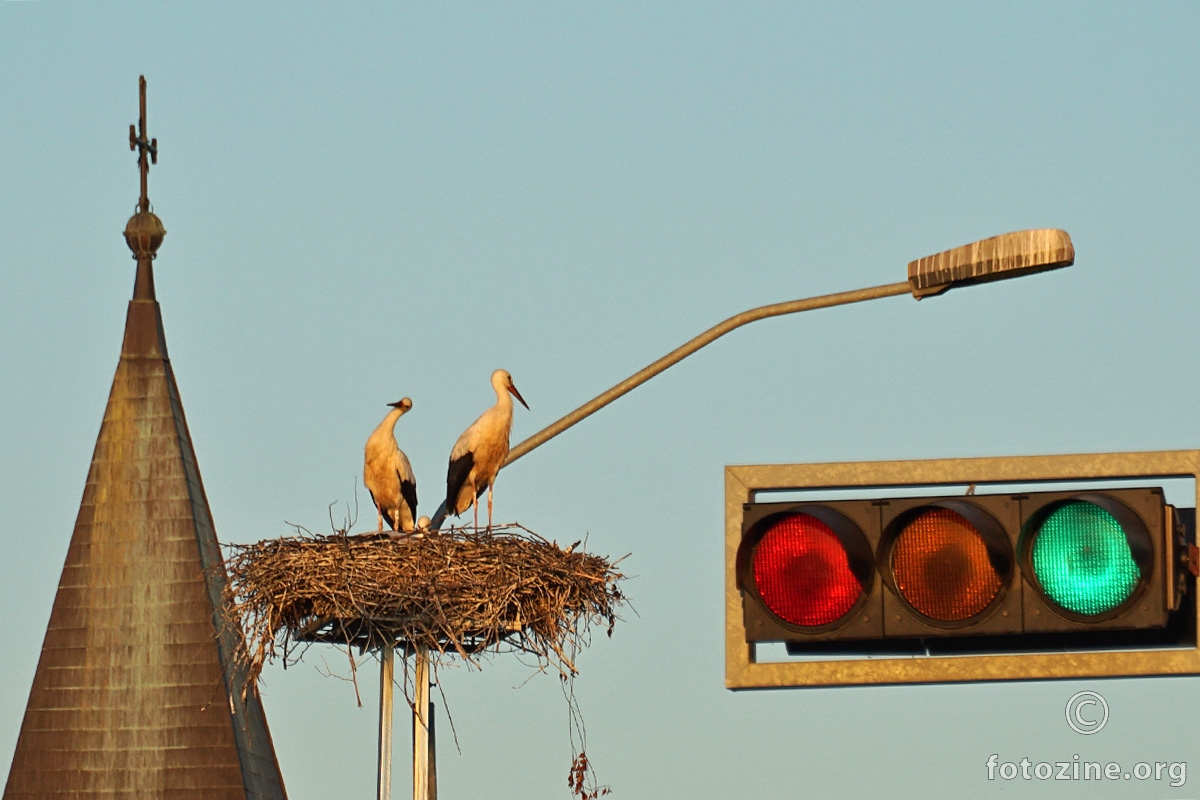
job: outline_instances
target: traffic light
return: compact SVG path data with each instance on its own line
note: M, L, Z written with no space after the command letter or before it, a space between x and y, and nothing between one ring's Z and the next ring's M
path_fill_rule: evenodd
M1200 451L867 463L726 467L727 538L726 542L727 684L730 688L857 683L893 683L1157 674L1200 673L1195 595L1194 508L1174 508L1163 498L1162 479L1200 475ZM782 641L790 658L761 664L757 646ZM768 502L770 492L801 494L800 500ZM979 492L949 494L948 485L978 485ZM1029 485L1058 483L1053 489L1028 491Z

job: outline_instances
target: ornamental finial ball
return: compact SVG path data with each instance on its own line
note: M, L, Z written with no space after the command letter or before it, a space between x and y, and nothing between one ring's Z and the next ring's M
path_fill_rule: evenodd
M165 235L166 231L161 221L153 212L146 210L140 210L130 218L124 231L126 241L133 254L134 259L154 259Z

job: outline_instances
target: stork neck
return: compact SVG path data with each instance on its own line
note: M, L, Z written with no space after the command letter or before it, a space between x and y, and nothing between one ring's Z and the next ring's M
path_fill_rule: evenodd
M512 398L509 393L507 384L503 372L498 370L492 375L491 384L497 396L497 407L511 409L512 407Z
M400 417L405 413L403 409L399 408L393 408L388 413L377 428L377 431L383 431L392 432Z

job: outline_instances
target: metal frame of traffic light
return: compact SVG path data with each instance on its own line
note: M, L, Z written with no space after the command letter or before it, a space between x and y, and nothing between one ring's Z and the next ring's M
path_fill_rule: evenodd
M737 575L739 550L742 544L744 504L758 502L758 492L802 491L818 504L823 493L832 494L846 490L889 490L909 487L925 489L968 485L991 486L1067 483L1074 486L1111 481L1192 478L1200 496L1200 450L1125 453L811 464L730 466L725 468L726 534L725 546L726 685L730 690L817 686L965 682L1200 674L1200 641L1193 635L1192 647L1180 648L965 654L945 656L888 656L840 658L833 654L820 660L757 662L755 644L746 641L743 598ZM1200 629L1200 603L1193 607L1192 632ZM1189 592L1195 599L1196 579L1189 576ZM1164 564L1178 557L1164 554Z

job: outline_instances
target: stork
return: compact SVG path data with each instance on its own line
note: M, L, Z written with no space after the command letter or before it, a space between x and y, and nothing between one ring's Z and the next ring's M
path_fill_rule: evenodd
M491 384L497 396L496 404L483 413L458 439L450 455L447 479L446 513L458 516L470 507L475 506L475 528L478 529L478 498L485 488L488 494L488 528L491 529L493 508L492 489L497 473L503 465L509 450L509 437L512 423L513 405L510 393L528 409L528 406L514 385L510 374L501 368L491 374Z
M409 459L398 446L394 433L395 425L402 415L412 408L412 402L407 396L389 405L391 409L366 441L364 456L364 484L370 493L378 512L378 530L382 532L385 519L392 531L413 531L417 504L417 498L415 478Z

